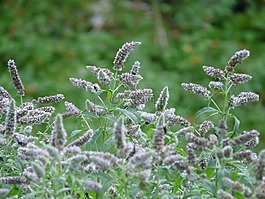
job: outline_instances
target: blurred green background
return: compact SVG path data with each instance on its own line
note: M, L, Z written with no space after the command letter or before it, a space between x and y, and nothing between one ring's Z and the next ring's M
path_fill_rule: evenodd
M81 109L85 108L84 101L91 95L80 89L75 88L69 81L69 77L78 77L92 82L96 79L84 66L89 65L94 65L111 69L114 57L119 47L127 41L139 41L143 42L131 55L127 63L125 71L129 71L132 63L138 59L141 63L140 73L144 78L140 84L141 88L148 87L153 89L157 98L163 87L168 86L170 93L170 107L175 107L177 114L192 120L195 112L206 105L205 101L199 97L182 90L180 83L185 82L193 82L207 86L210 79L204 73L202 69L203 65L225 68L227 62L235 52L244 48L251 51L251 56L243 64L238 67L236 72L250 74L254 78L247 84L238 86L236 94L242 91L250 91L258 93L261 97L260 102L247 106L235 111L241 122L240 130L249 130L256 129L260 131L264 140L265 92L265 68L265 0L172 0L165 1L153 0L145 1L137 0L133 1L123 0L69 0L65 1L43 0L0 0L0 63L1 73L0 84L15 96L15 92L12 86L6 64L8 59L15 59L17 66L26 89L25 101L42 96L60 93L64 94L67 101L71 101ZM59 111L64 109L63 102L57 105Z

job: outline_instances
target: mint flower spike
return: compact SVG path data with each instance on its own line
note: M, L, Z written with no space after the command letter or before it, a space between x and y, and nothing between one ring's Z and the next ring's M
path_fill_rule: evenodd
M41 97L38 97L37 101L33 100L33 103L42 104L52 103L56 103L64 99L65 98L63 94L58 94L54 95Z
M259 95L252 92L241 92L236 98L233 94L231 97L229 101L229 107L233 108L237 107L242 106L248 103L253 102L259 101Z
M210 95L210 91L206 90L208 89L198 84L192 83L183 83L180 85L184 88L183 89L199 95L202 96L208 97Z
M213 78L218 80L222 80L225 74L223 70L216 68L215 68L211 66L203 66L203 69L206 74L207 75Z
M113 127L114 133L114 138L116 143L117 149L121 149L125 148L126 142L125 137L125 133L126 129L124 125L124 119L121 115L116 122L114 124L114 129Z
M155 105L156 111L164 111L168 103L169 97L169 93L167 85L161 92L159 98L157 100Z
M85 143L91 139L94 134L94 131L90 129L90 130L87 131L84 135L80 137L76 140L67 146L67 147L76 146L81 146Z
M129 55L134 49L137 46L141 44L141 42L137 42L131 41L133 42L127 42L120 48L116 54L115 58L113 62L114 65L113 69L116 71L122 71L123 67L124 69L124 64L126 61Z
M8 66L8 71L9 69L11 79L16 90L17 90L17 94L20 96L24 96L25 94L24 89L25 91L24 86L19 75L17 68L15 64L15 61L11 59L9 59L7 64Z
M250 51L249 51L245 49L242 49L244 50L237 51L231 58L228 62L228 66L225 67L225 71L228 72L233 72L235 67L237 66L235 65L242 63L243 61L244 60L250 56Z
M7 115L5 121L5 129L4 131L6 135L10 135L14 134L14 133L16 129L17 119L16 108L16 104L14 100L12 98L11 101L9 105L9 107L7 111Z
M232 66L233 67L240 63L244 62L242 61L244 60L250 56L250 51L249 51L245 49L242 49L244 50L237 51L231 58L228 62L229 66Z
M251 76L247 74L241 74L236 73L232 74L229 78L231 82L235 85L246 83L253 78L251 77L253 76Z
M54 121L54 126L51 137L51 145L55 147L60 151L62 150L66 142L66 140L67 134L63 124L63 119L61 114L57 114Z
M97 92L100 90L101 90L98 84L94 83L96 84L94 84L88 81L76 78L71 78L69 79L73 85L79 88L85 89L88 92L96 93Z
M157 123L153 138L153 147L157 152L161 152L164 146L164 137L166 132L165 131L165 116L162 114L158 120L158 123Z

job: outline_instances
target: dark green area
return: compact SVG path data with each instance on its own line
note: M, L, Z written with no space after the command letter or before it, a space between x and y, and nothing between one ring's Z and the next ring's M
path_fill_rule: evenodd
M125 71L129 71L133 62L139 59L141 66L140 73L144 78L140 84L141 88L147 87L154 89L156 98L165 86L169 86L170 96L170 102L169 107L175 107L177 114L187 118L192 121L195 113L201 108L207 105L205 101L199 97L184 91L179 84L183 82L192 82L207 86L210 79L203 73L202 66L206 65L223 68L225 67L230 57L237 51L245 48L251 52L251 56L241 65L237 68L235 72L251 74L254 78L247 84L238 86L237 94L241 91L250 91L258 93L261 98L259 102L235 111L241 122L241 130L248 130L257 129L264 138L265 94L265 72L264 67L265 59L264 55L265 49L265 3L261 0L225 0L221 1L207 0L192 1L188 0L174 1L163 1L155 0L151 1L101 0L94 0L84 1L80 0L58 1L48 0L44 1L22 0L13 1L0 0L0 64L1 72L0 85L6 88L14 97L16 93L12 86L6 64L8 59L15 59L19 71L26 90L25 101L42 96L60 93L65 94L66 100L72 102L81 109L85 108L85 98L92 98L92 95L74 87L69 81L69 77L77 77L94 82L96 78L84 67L89 64L112 69L112 62L118 48L128 41L141 41L142 43L131 55L126 65ZM58 103L58 111L64 111L63 103ZM71 129L77 127L69 125Z

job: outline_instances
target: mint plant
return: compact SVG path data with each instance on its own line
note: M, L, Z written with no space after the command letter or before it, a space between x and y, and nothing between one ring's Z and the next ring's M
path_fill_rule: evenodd
M260 133L256 130L249 129L243 132L239 130L240 118L233 114L233 110L249 103L259 101L259 95L252 92L242 92L236 95L235 91L240 84L247 83L252 77L247 74L236 73L237 66L250 56L249 50L242 50L235 53L228 62L227 66L221 69L210 66L202 66L205 73L215 80L209 83L208 88L196 83L181 83L184 89L200 96L207 101L206 106L195 114L195 121L190 121L176 114L175 108L169 108L168 103L170 95L168 87L163 88L158 98L154 97L152 89L148 88L139 89L139 82L144 79L140 74L140 61L135 61L131 68L130 72L123 72L128 56L141 42L127 42L119 49L113 61L113 70L92 66L85 67L96 76L98 83L92 83L86 80L75 77L70 78L70 83L86 92L94 93L94 99L83 99L84 108L80 109L70 102L65 101L66 111L58 114L52 119L55 108L50 104L57 103L65 98L62 94L40 97L29 102L24 102L22 97L26 94L13 59L8 61L8 65L12 82L21 101L17 103L5 88L0 87L0 107L2 123L0 127L0 162L1 166L0 189L1 196L8 198L186 198L265 198L265 184L264 180L265 166L265 149L256 154L252 150L259 142L258 137ZM77 117L81 127L72 132L68 132L64 125L68 121L67 117ZM34 132L34 126L43 124L47 126L45 132ZM155 102L153 112L145 111L145 104ZM178 129L175 133L176 125Z

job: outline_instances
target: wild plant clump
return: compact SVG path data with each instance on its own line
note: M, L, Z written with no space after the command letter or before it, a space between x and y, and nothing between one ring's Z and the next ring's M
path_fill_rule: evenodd
M227 66L221 69L210 66L203 66L204 73L213 79L207 87L194 83L181 83L184 89L200 96L208 102L205 107L195 113L195 121L189 121L175 113L175 108L168 107L169 95L168 86L163 89L156 100L151 88L139 88L138 85L143 78L140 74L140 61L135 61L131 68L130 72L123 72L127 57L141 42L127 42L118 51L113 62L113 70L92 66L86 66L88 70L96 76L98 83L94 83L75 77L70 78L70 82L78 88L94 94L94 99L83 99L85 109L81 110L72 103L65 100L65 112L57 114L54 119L50 119L56 109L51 105L65 99L63 94L40 97L29 102L23 102L25 90L13 59L8 61L8 66L12 82L22 102L16 102L6 89L0 86L0 112L1 116L0 133L0 162L1 166L0 187L1 197L8 198L170 198L220 198L224 199L241 198L265 198L265 149L256 154L252 150L259 142L259 131L252 129L241 132L239 129L240 120L233 114L233 110L259 100L259 95L252 92L242 92L237 95L233 93L239 85L248 82L252 77L247 74L236 73L237 66L250 56L249 50L242 50L235 53L228 62ZM78 117L77 121L82 123L82 128L68 133L64 125L69 117ZM35 132L34 126L47 124L45 132ZM155 100L153 112L145 111L145 105Z

